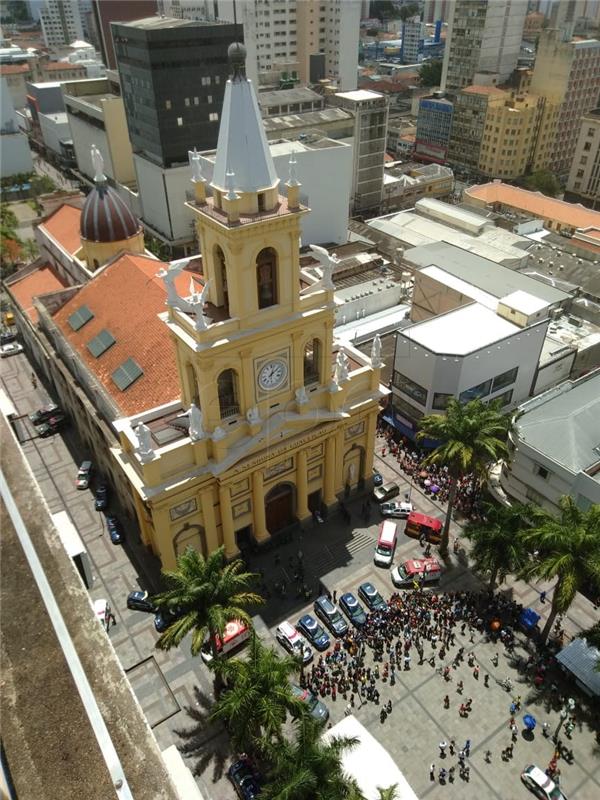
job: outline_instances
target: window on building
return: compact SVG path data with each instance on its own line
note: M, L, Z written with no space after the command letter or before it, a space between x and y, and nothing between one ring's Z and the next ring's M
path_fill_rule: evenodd
M540 465L535 465L534 469L534 473L538 476L544 480L547 480L549 476L549 471L544 467Z
M211 95L207 95L207 102L208 104L212 104L213 102L213 96Z
M193 99L194 105L197 106L199 105L199 97L195 96Z
M584 171L585 170L581 169L577 171L577 176L578 178L582 178L584 175Z
M397 389L410 397L425 407L427 400L427 390L398 371L394 370L393 377L393 384Z
M219 114L216 112L213 112L209 113L209 121L214 122L218 121L219 119Z
M588 160L587 156L582 156L580 160L580 164L582 165L586 165Z
M187 107L191 106L190 105L190 98L187 98L187 96L184 100L184 105Z
M201 79L201 85L204 86L210 86L211 84L211 77L209 76L203 76Z
M315 338L306 344L304 351L304 385L306 386L311 384L318 383L320 378L319 369L321 346L320 340Z
M584 147L584 151L590 151L591 147L591 142L585 142Z
M453 394L439 393L434 393L433 397L432 408L436 410L445 410L447 406L449 400L455 396Z
M277 284L277 256L274 248L265 248L258 253L257 262L257 283L258 305L259 309L263 309L277 304L278 300L277 293L278 289Z
M166 110L170 110L172 107L172 105L171 100L166 100L165 102L165 106Z
M238 378L236 371L232 369L227 369L220 373L217 380L218 396L219 400L220 416L223 419L239 414L239 401Z
M587 136L589 137L593 137L594 135L594 128L589 128L587 132Z
M511 403L513 394L513 389L511 389L493 398L490 402L497 403L501 408Z
M181 127L182 125L183 127L183 118L181 117L177 117L177 126Z
M515 382L518 372L518 366L494 377L491 392L493 393Z
M464 403L477 399L484 397L490 393L492 382L491 378L488 380L462 392L459 396L459 402Z

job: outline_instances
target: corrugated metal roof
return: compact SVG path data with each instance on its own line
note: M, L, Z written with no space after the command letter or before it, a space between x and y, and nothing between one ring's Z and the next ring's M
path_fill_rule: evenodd
M557 655L557 661L567 669L595 696L600 696L600 672L594 671L600 657L600 651L596 648L590 646L585 639L576 638L565 648Z

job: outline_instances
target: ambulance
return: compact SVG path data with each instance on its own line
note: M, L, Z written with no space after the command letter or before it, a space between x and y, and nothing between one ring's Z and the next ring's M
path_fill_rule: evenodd
M391 573L391 577L393 584L397 587L417 588L437 582L440 578L442 573L442 567L438 560L434 558L411 559L393 569Z

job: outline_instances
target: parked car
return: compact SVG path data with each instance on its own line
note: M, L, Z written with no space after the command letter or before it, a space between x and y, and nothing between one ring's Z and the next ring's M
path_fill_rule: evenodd
M0 345L0 357L4 358L18 354L23 352L23 346L16 342L9 343Z
M8 344L16 341L17 337L16 332L9 330L2 330L0 333L0 345Z
M65 425L67 417L63 414L60 413L55 416L49 418L47 421L35 426L36 432L40 438L46 438L58 432Z
M107 529L113 544L120 544L124 541L124 536L121 525L117 517L113 516L108 516L106 519Z
M54 416L63 412L57 404L46 404L29 415L30 422L35 426L47 421Z
M383 485L383 477L380 472L378 472L374 467L373 469L373 485L376 487Z
M82 462L79 468L75 483L77 489L85 489L89 488L91 477L93 470L93 465L91 461L87 460Z
M542 800L568 800L562 792L558 785L542 770L538 767L534 765L530 765L525 768L521 774L521 780L536 796Z
M395 587L408 587L430 585L439 581L441 577L443 570L442 566L436 558L430 557L415 559L408 560L394 568L391 573L391 580Z
M358 592L359 596L366 604L370 611L383 611L387 610L387 604L381 595L370 582L364 582L359 587Z
M334 636L339 637L343 636L348 630L348 625L333 602L327 596L321 595L314 603L314 609L315 613L326 626Z
M297 630L288 621L284 621L278 627L276 631L276 637L280 644L292 655L301 659L302 663L307 664L313 659L314 655L312 649L302 638Z
M396 497L400 492L400 487L394 483L389 483L375 488L373 492L374 496L378 503L382 503Z
M227 771L227 775L232 784L237 795L242 800L253 800L260 795L261 791L259 774L248 757L243 757L232 764Z
M154 626L157 632L162 633L174 622L181 616L181 612L177 609L173 610L165 608L161 608L155 613Z
M157 614L158 609L152 602L149 593L145 591L136 590L129 593L127 597L127 608L144 612Z
M310 691L302 688L298 685L292 684L292 692L295 697L305 704L311 716L318 721L326 722L329 718L329 711L326 705L321 701Z
M94 505L96 511L100 512L105 510L108 506L108 488L106 484L101 484L96 488Z
M413 506L411 502L405 501L394 501L390 502L385 502L380 505L381 514L386 517L399 518L408 518L408 516L413 510Z
M356 627L362 627L366 622L367 617L363 608L352 593L348 592L343 594L340 598L340 606L342 610Z
M330 638L318 622L309 613L300 618L296 627L308 640L317 650L326 650L330 645Z

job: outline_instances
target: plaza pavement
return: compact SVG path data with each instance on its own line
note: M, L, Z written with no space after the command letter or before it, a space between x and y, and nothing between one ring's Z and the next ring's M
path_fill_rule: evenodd
M500 751L511 742L507 725L510 696L492 681L488 690L483 689L483 674L486 669L501 678L510 675L526 709L541 721L547 719L554 728L558 720L557 710L546 711L526 687L518 691L518 677L502 657L497 671L491 665L492 647L478 640L465 644L465 652L474 651L482 670L477 683L466 666L461 666L449 686L428 664L400 673L393 689L381 690L382 701L393 700L393 713L382 726L378 706L365 705L355 714L390 751L419 797L498 798L505 800L532 797L517 778L524 765L534 762L544 769L552 754L552 747L537 731L532 743L519 737L511 763L500 762ZM91 558L94 576L91 599L108 598L118 622L108 634L161 748L192 742L200 752L218 756L197 779L208 800L228 800L234 794L222 771L231 756L225 735L217 728L203 729L190 739L183 739L176 732L194 728L195 722L186 709L199 710L195 689L210 692L210 676L200 659L192 659L187 646L165 654L154 649L156 638L151 616L125 608L126 593L135 588L158 589L158 564L139 541L134 521L122 516L127 536L125 547L113 546L93 506L93 495L73 488L78 461L91 454L70 430L63 436L23 443L23 449L52 513L66 508L83 538ZM272 631L284 617L294 622L312 606L318 583L333 591L355 590L363 580L372 580L385 596L393 591L388 570L375 569L372 559L380 516L374 506L369 525L359 519L363 497L348 500L353 522L346 526L338 515L295 536L291 543L252 557L250 568L264 571L267 587L284 577L289 591L284 599L274 593L261 614ZM587 722L573 733L574 765L561 765L563 786L570 800L593 800L600 796L599 751ZM20 414L27 414L50 399L43 386L33 389L29 380L31 369L24 354L3 361L1 382ZM468 736L473 741L470 784L459 779L444 786L429 782L429 763L440 769L437 742L454 737L460 747ZM451 558L440 590L474 588L480 584L468 570L465 550ZM568 636L590 626L598 617L590 602L578 595L564 623ZM552 587L511 581L505 589L518 601L546 614L550 604L540 605L538 592ZM302 550L307 582L314 593L310 603L296 598L287 565ZM403 493L410 488L391 456L375 458L386 480L397 480ZM459 696L452 692L456 681L462 677L465 684L464 698L473 697L473 711L468 720L458 717ZM413 487L411 496L418 510L442 517L444 509ZM396 562L420 553L419 543L400 534ZM341 698L329 705L333 723L342 717L345 704ZM452 699L451 709L445 712L441 698L448 692ZM493 753L491 766L483 763L483 754L488 747ZM378 439L376 451L379 455L384 441ZM454 761L448 756L443 764L448 768ZM453 522L452 536L461 530Z

